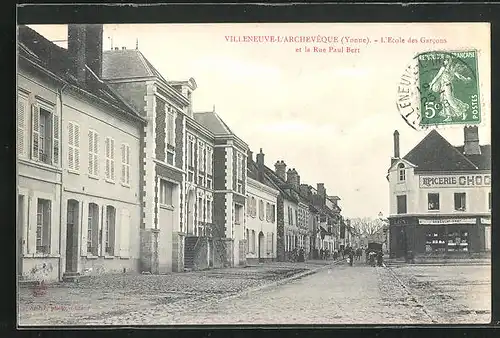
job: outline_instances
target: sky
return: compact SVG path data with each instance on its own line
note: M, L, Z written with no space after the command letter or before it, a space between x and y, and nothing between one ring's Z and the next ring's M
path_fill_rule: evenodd
M114 47L138 48L168 81L194 78L198 86L193 95L193 111L211 111L213 107L235 133L248 144L255 155L262 148L267 166L273 168L277 160L284 160L288 168L295 168L301 177L301 182L313 185L324 182L328 194L338 196L345 217L376 217L380 213L388 215L389 186L385 177L393 154L393 131L399 130L401 155L407 154L428 132L412 130L401 117L396 106L398 83L406 67L417 53L430 50L461 50L473 48L479 51L479 78L481 91L482 121L479 130L480 144L490 144L490 27L486 23L328 24L279 24L150 24L104 25L104 50ZM258 43L228 42L230 36L245 36L249 35L284 36L313 36L370 39L370 43L351 43L344 45L344 53L303 52L305 47L342 47L339 43L294 42L288 43ZM67 25L29 25L47 38L66 48ZM463 144L463 126L440 127L438 131L454 145ZM382 37L405 38L405 43L377 43ZM346 53L346 46L359 49L359 53ZM408 43L410 37L426 42Z

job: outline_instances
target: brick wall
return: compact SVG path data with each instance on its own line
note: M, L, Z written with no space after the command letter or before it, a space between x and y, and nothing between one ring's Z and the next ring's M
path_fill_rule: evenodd
M184 137L184 120L185 118L183 114L177 114L175 126L175 143L176 147L175 152L175 166L182 169L183 167L184 158L183 157L185 145L183 135Z
M214 177L213 181L214 190L222 190L226 189L226 185L225 176L226 170L225 159L226 153L224 148L214 148L213 156L214 158L214 165L213 169L214 173Z
M156 110L155 114L156 124L155 128L156 140L156 145L155 154L157 159L163 162L165 161L166 145L166 135L165 131L166 125L165 102L157 97L156 100Z
M213 223L218 227L219 233L221 237L225 235L225 229L224 229L226 221L226 212L225 208L226 200L225 193L214 193L213 206Z
M285 251L284 224L284 204L283 197L280 193L277 198L276 212L277 226L277 242L276 246L277 250L277 261L283 261L285 257L284 256Z

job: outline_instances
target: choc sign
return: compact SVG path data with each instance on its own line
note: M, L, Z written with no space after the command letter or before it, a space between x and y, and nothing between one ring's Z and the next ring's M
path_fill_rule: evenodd
M491 186L491 174L476 174L474 175L437 175L433 176L427 175L421 175L419 178L419 182L420 188L445 188L468 187L484 187Z

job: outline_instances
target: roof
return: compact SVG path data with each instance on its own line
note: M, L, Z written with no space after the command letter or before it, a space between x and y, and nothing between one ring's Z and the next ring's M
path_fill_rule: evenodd
M264 172L266 176L270 179L283 196L285 198L292 201L297 203L299 202L297 198L291 193L290 189L286 188L287 184L284 180L283 180L272 170L266 166L264 168Z
M167 82L160 73L139 50L129 50L108 50L103 52L103 60L102 77L107 80L123 78L132 78L155 77Z
M232 135L233 133L224 121L214 112L201 112L193 114L194 119L203 126L205 127L215 134L219 134Z
M273 189L275 189L279 191L275 184L265 175L260 176L259 178L257 163L252 160L248 159L247 164L247 177L259 182Z
M479 169L475 162L479 163L484 166L490 152L470 158L466 156L460 151L460 147L454 147L440 134L435 130L433 130L425 136L423 140L412 149L403 159L404 159L416 165L415 171L431 171L435 172L444 171L469 171Z
M477 166L479 170L491 170L491 145L481 145L480 147L481 151L481 155L465 155L464 153L464 156ZM461 146L455 146L456 149L462 154L463 154L464 145Z
M27 59L42 68L52 73L64 81L73 86L88 93L98 97L111 105L136 118L142 119L136 111L126 103L119 94L108 85L100 79L91 71L89 71L90 76L87 81L78 81L76 77L72 72L72 61L67 50L53 43L32 29L21 24L18 28L18 38L19 56Z

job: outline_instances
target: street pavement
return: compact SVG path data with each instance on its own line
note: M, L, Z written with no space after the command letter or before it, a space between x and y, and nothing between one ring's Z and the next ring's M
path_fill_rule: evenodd
M489 322L490 296L490 268L486 266L427 266L371 267L358 260L352 267L344 262L321 261L304 263L277 263L245 268L226 269L158 276L148 275L127 275L101 276L75 285L50 287L45 296L32 297L27 289L20 289L20 325L155 325L280 324L387 324L480 323Z

